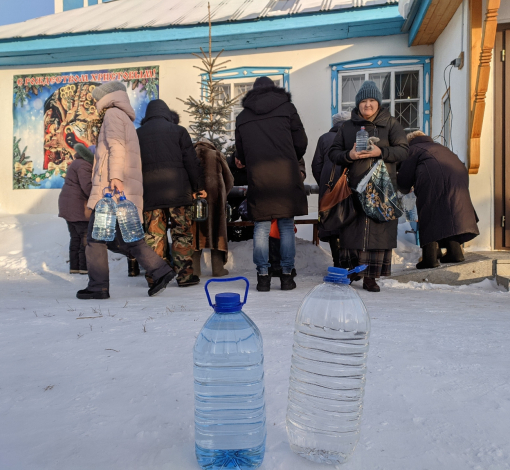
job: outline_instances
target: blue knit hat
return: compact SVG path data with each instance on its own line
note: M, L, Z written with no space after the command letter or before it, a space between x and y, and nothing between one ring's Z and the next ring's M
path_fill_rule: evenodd
M355 102L357 109L361 101L371 98L377 100L380 108L382 104L382 96L381 92L374 81L365 81L357 93L355 98Z

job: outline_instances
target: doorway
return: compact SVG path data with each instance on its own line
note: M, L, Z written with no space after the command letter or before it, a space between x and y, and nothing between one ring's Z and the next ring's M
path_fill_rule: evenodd
M496 39L495 54L494 60L495 64L494 88L495 102L495 123L494 127L495 157L495 192L494 196L495 204L494 232L495 236L495 249L504 250L510 250L510 24L500 24L498 28Z

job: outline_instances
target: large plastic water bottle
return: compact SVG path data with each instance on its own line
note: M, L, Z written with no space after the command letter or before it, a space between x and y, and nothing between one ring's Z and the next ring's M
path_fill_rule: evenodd
M361 152L359 151L367 150L368 144L369 135L364 126L362 126L360 131L357 132L356 137L356 152Z
M259 468L264 458L266 434L264 392L263 351L262 337L256 325L241 309L246 302L249 284L247 279L240 277L225 279L211 279L206 283L205 288L209 304L214 308L214 312L206 322L198 336L194 348L195 431L195 447L197 460L202 469L212 470L229 469L245 470ZM208 285L212 282L225 282L243 279L247 285L244 300L241 304L240 294L230 293L217 294L213 306L208 291Z
M104 192L110 188L105 188L103 191L103 198L98 201L95 207L95 216L92 235L92 238L96 240L107 241L111 241L115 239L116 219L116 210L117 206L110 192Z
M119 198L119 202L117 205L117 217L122 237L125 242L128 243L140 240L145 236L142 224L139 215L137 207L130 201L126 197L123 192Z
M287 414L287 433L292 450L303 457L315 462L337 465L346 462L353 452L359 438L365 381L367 355L369 346L370 320L363 302L349 283L348 274L362 271L367 266L360 266L349 272L345 269L329 267L323 283L309 292L303 301L296 317Z

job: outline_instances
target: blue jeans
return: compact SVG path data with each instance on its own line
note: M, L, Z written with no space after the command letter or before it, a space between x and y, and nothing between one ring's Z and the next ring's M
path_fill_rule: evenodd
M294 267L295 247L294 218L283 218L277 220L280 237L280 249L282 274L291 274ZM269 258L269 237L271 221L263 221L259 222L255 222L253 252L253 261L257 268L258 275L267 275L270 267Z

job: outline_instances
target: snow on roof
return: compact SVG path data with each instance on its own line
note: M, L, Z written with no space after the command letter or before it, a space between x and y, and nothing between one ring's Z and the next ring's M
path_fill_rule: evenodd
M227 22L252 20L300 14L317 13L344 9L392 4L398 4L397 0L120 0L77 9L34 19L24 22L0 27L0 39L24 38L38 36L52 36L66 34L147 28L182 26L204 23L208 22L208 1L211 5L211 17L213 22Z

